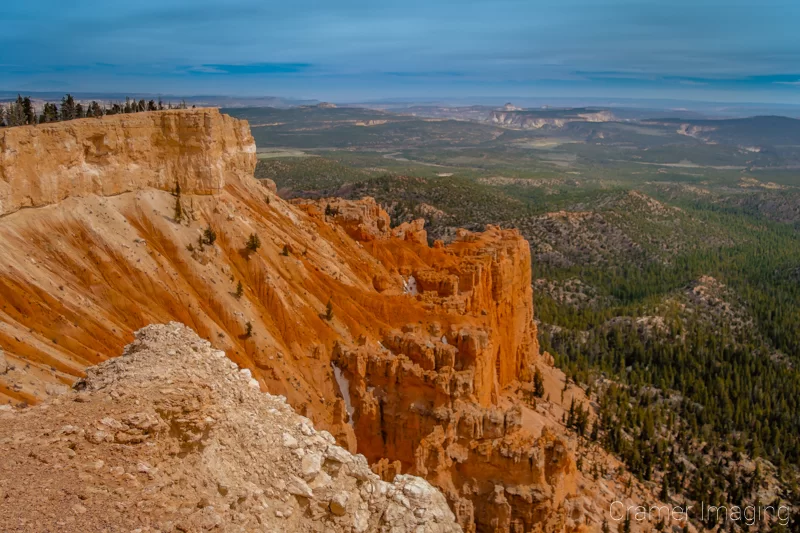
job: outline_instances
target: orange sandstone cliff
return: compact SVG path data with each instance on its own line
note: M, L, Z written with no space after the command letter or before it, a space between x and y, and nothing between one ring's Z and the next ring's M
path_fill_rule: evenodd
M284 395L293 407L350 449L365 455L376 472L389 480L397 473L421 475L442 489L465 532L575 531L601 513L587 497L594 489L577 471L573 446L558 422L563 411L558 404L533 406L519 399L537 365L543 370L556 397L563 379L540 357L533 318L529 245L516 231L489 227L484 233L461 232L452 244L428 246L422 221L391 228L387 214L371 199L288 203L277 197L269 183L254 180L255 148L247 123L207 109L133 114L0 131L0 348L0 402L31 404L61 392L83 374L83 369L121 352L136 330L151 323L181 321L252 372L264 391ZM261 247L251 252L244 247L251 233L260 236ZM217 235L213 243L203 233L208 227ZM174 219L178 202L185 216Z
M199 113L175 111L140 113L127 116L122 120L115 116L22 128L0 129L0 217L22 208L50 205L70 197L86 196L91 194L110 196L150 187L170 191L178 181L187 193L208 194L221 192L227 179L237 175L245 176L254 164L256 146L246 123L218 113L209 111Z

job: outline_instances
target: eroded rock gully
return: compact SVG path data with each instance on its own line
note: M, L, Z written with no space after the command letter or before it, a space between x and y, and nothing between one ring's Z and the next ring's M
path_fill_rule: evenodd
M285 396L291 405L351 451L362 453L386 480L398 473L423 476L444 492L461 526L469 532L575 531L602 520L600 490L576 470L573 446L560 422L564 404L583 393L577 388L535 407L519 400L514 391L526 388L534 366L540 366L553 397L559 396L564 377L539 355L533 318L529 244L515 231L490 227L483 233L460 232L453 243L429 245L421 221L391 229L388 215L371 199L287 203L275 195L273 185L253 179L255 148L246 123L207 109L117 116L36 127L13 128L0 133L0 345L5 351L5 370L0 375L0 401L33 404L64 392L88 367L120 353L140 327L174 320L186 324L237 364L250 370L264 391ZM249 253L244 244L252 233L260 237L261 247ZM202 242L205 228L214 230L215 242ZM181 222L173 218L177 201L186 215Z

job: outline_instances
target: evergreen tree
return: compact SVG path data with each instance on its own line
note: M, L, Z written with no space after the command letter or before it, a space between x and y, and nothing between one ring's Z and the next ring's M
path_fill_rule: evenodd
M580 436L582 437L585 435L588 424L588 418L589 414L588 409L584 408L583 404L579 404L577 408L575 422L575 428Z
M7 126L12 127L26 125L26 117L23 105L23 101L22 98L18 96L17 100L8 104L5 112L6 116L5 118Z
M545 393L544 382L542 374L538 367L536 367L534 373L533 379L534 391L534 395L539 398L543 397Z
M575 401L573 396L571 401L570 406L566 420L566 424L567 428L572 429L575 423Z
M216 240L217 236L214 230L208 225L204 230L202 238L202 242L207 245L213 245Z
M30 98L31 97L25 97L22 101L23 112L24 112L26 119L26 124L35 125L37 122L37 117L35 109Z
M87 106L85 116L88 117L100 117L104 115L104 111L97 101L93 101Z
M180 194L175 199L174 210L173 217L175 221L179 223L183 221L185 216L184 211L182 204Z
M45 103L43 107L42 113L39 122L42 123L48 123L55 122L59 121L60 117L59 111L57 105L53 103Z
M175 198L174 213L173 217L176 222L180 223L184 218L184 211L182 206L181 197L181 190L179 182L176 182L176 185L174 194Z
M259 237L256 233L252 233L249 237L246 243L246 250L250 253L254 252L261 247L261 242Z
M77 115L76 104L74 99L71 94L67 94L62 98L61 111L61 120L66 121L75 119Z

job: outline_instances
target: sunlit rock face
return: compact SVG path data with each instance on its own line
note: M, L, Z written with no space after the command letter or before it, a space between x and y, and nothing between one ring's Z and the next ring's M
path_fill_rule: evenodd
M238 364L249 369L264 391L285 396L293 408L352 452L362 453L384 478L407 473L424 477L442 490L465 531L565 531L580 528L580 517L568 503L575 491L576 467L562 427L548 418L543 423L511 394L519 383L531 380L533 366L549 369L539 352L533 318L530 247L517 231L490 227L478 234L462 230L451 244L429 243L421 221L392 228L387 214L371 199L284 202L270 183L254 180L255 148L247 124L208 109L122 115L1 131L0 142L0 345L4 350L6 371L0 375L0 402L36 404L84 375L84 368L120 354L136 330L153 323L183 322ZM255 233L261 246L248 250L245 243Z

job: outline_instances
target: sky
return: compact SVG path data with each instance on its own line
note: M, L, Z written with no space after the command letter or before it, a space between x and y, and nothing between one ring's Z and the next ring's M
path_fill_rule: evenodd
M3 5L0 38L0 89L16 91L113 92L192 95L277 96L337 101L361 101L388 98L551 97L661 98L732 102L800 103L800 0L369 0L133 0L77 0L27 0Z

